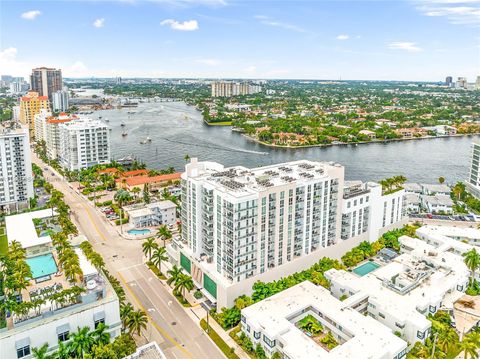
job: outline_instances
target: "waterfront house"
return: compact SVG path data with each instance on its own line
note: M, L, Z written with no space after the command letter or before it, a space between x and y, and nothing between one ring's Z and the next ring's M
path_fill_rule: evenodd
M129 220L133 227L134 228L138 228L163 225L172 225L176 223L176 204L168 200L167 200L147 204L133 205L124 207L125 212L128 214Z
M422 196L422 202L423 206L427 209L429 213L438 213L453 214L453 206L454 204L450 196L442 194L436 194L434 195L426 195Z
M143 175L138 176L134 176L126 178L117 179L116 184L117 188L121 188L126 189L130 191L134 188L140 188L142 191L146 183L151 191L158 190L163 187L176 181L179 181L181 177L181 173L172 173L174 174L169 174L153 176Z
M371 139L375 139L376 137L376 136L375 132L368 130L363 130L359 131L360 136L361 135L364 135L370 138Z

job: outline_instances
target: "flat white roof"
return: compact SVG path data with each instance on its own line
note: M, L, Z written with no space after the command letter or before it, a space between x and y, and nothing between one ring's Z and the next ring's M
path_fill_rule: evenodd
M358 359L360 352L362 358L369 359L389 357L393 357L406 348L407 343L392 333L391 329L370 317L366 317L354 309L350 308L348 302L343 302L332 296L328 290L309 281L305 281L266 299L265 299L242 310L242 315L246 318L246 322L251 326L251 330L260 331L266 335L272 340L280 341L283 345L282 351L292 359L316 358L321 359ZM330 351L325 349L295 326L296 320L310 313L319 320L320 316L314 312L319 311L324 318L328 318L342 328L342 334L347 340ZM329 324L321 319L323 325L326 329Z
M5 217L7 235L9 243L13 241L19 242L24 249L40 245L51 243L50 235L41 237L38 236L32 219L41 219L51 217L53 212L54 216L58 214L55 210L47 209L38 211L30 212Z
M97 270L86 257L81 249L77 247L76 249L75 247L75 252L77 255L79 260L79 264L83 274L83 276L89 276L98 274Z
M480 230L473 228L466 228L447 226L425 225L418 229L417 230L417 234L421 235L444 236L456 239L458 238L462 239L463 238L469 239L480 240Z

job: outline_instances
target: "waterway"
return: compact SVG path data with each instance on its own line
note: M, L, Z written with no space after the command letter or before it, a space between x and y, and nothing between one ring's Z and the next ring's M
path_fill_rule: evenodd
M94 118L101 116L103 120L107 119L111 129L112 158L117 159L132 153L151 168L162 168L173 166L178 170L182 170L185 163L184 157L187 153L191 157L197 157L201 160L216 161L228 166L237 165L253 167L303 159L319 161L333 161L345 165L346 179L376 180L399 174L405 175L409 181L426 182L436 182L439 176L444 176L450 184L467 177L471 142L480 136L458 137L378 143L359 145L336 146L295 149L277 148L267 147L247 139L239 133L231 131L230 127L210 126L204 124L201 114L196 109L181 102L165 102L163 103L140 103L139 107L97 111L90 115ZM153 140L149 143L141 144L148 136ZM122 136L123 131L128 132L128 136Z

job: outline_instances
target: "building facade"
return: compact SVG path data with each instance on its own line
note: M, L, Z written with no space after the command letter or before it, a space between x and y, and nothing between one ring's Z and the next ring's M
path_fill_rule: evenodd
M62 90L62 74L60 69L42 67L40 68L32 69L32 73L30 77L30 87L32 91L38 92L40 96L46 96L51 101L55 92Z
M27 95L20 98L20 123L28 125L30 132L33 137L34 133L35 127L34 119L35 115L40 113L41 110L49 110L49 104L48 97L44 96L39 96L38 92L31 91L27 93Z
M253 84L246 82L237 83L229 81L216 81L211 83L211 97L229 97L241 95L248 95L257 93L262 91L262 87L259 85Z
M59 161L61 166L68 170L72 171L90 167L99 164L106 164L110 163L110 135L108 126L104 123L100 121L87 118L81 118L74 121L65 122L59 125L59 137L60 141L59 150Z
M60 134L60 130L59 125L70 122L79 119L75 114L70 116L62 112L58 117L51 117L46 120L46 137L45 137L47 156L48 158L54 160L58 160L60 155L60 145L61 141Z
M55 111L67 111L69 107L69 95L68 91L63 90L59 90L59 91L54 92L52 96L52 110Z
M477 198L480 198L480 143L474 141L471 146L471 156L469 173L468 177L466 181L466 188L471 194Z
M369 201L364 202L369 211L361 211L368 224L346 237L341 236L343 225L342 207L344 202L344 168L339 164L307 161L298 161L252 169L241 167L224 168L221 164L210 162L199 162L193 159L182 176L182 243L175 244L170 253L174 262L178 263L188 272L210 300L218 303L219 307L232 305L235 298L242 294L249 294L255 280L270 281L306 268L325 256L339 258L345 252L364 240L376 240L381 230L400 225L403 211L402 191L388 196L380 196L373 207Z
M0 136L0 205L5 210L15 209L28 207L29 199L34 197L33 182L31 164L29 135L27 130L20 129L16 130L9 130L2 128Z

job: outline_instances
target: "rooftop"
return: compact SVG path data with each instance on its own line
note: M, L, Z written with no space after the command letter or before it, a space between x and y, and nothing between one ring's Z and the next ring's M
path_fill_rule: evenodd
M343 171L343 166L330 162L316 162L305 160L273 165L251 169L241 166L226 168L217 163L207 162L199 162L195 159L192 159L191 163L187 164L184 176L193 177L197 179L203 180L206 188L210 187L220 191L227 192L231 195L237 197L247 196L266 190L271 187L298 183L300 184L313 182L322 179L337 178L339 170Z
M436 195L428 196L424 196L423 198L424 200L432 205L449 206L453 206L453 201L450 197L449 195L439 194L434 194Z
M57 214L54 210L48 209L9 216L5 217L7 235L9 242L16 241L20 243L22 247L26 249L31 247L50 243L51 239L49 235L40 237L38 235L34 224L33 219L42 219L50 217Z
M166 359L166 357L156 342L154 341L137 348L136 352L122 359Z
M309 281L305 281L246 308L242 310L242 314L254 331L261 331L271 339L283 344L282 350L289 358L348 359L358 358L361 352L363 358L393 357L406 348L407 343L393 334L391 330L379 322L370 317L365 316L349 306L348 302L343 302L333 297L327 289L315 285ZM338 346L329 351L326 350L294 324L308 314L313 315L327 330L331 329L342 336ZM333 329L341 327L341 331Z
M170 181L179 180L181 177L181 173L172 173L174 174L169 174L154 176L149 177L149 176L144 175L129 177L125 179L125 182L127 186L134 186L147 184L154 183L158 183ZM117 180L118 183L122 180Z

